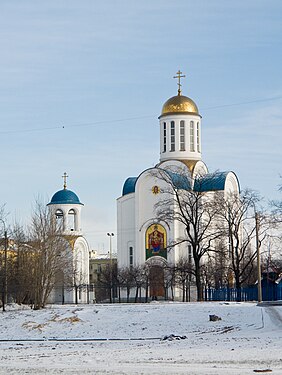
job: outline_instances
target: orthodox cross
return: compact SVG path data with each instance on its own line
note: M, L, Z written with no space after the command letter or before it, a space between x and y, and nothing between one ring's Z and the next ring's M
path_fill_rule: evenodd
M64 190L66 190L67 186L67 178L69 177L65 171L64 174L62 177L64 180Z
M183 74L180 70L176 73L177 75L172 78L177 78L178 80L178 95L181 95L181 78L187 77L186 76L181 74Z

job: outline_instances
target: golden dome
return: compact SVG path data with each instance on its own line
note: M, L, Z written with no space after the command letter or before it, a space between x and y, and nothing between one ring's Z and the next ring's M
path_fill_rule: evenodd
M164 115L175 113L186 113L199 115L198 109L197 106L192 99L182 95L178 95L172 97L165 102L162 108L162 112L160 117Z

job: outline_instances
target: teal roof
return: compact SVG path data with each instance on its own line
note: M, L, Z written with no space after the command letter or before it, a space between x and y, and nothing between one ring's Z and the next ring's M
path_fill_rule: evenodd
M191 188L190 179L186 176L175 173L170 171L164 170L169 176L173 182L173 183L176 188L188 190ZM123 195L129 194L135 192L136 180L137 182L138 177L131 177L127 178L123 186L122 196Z
M219 172L207 174L202 177L196 178L194 185L194 191L204 192L213 191L219 191L224 190L225 186L226 178L229 172L228 170L223 172ZM172 171L164 170L173 182L174 187L185 190L191 190L191 181L190 177L173 172ZM138 177L129 177L125 182L123 188L122 195L124 195L135 192L135 188Z
M64 190L57 191L53 196L49 204L47 205L58 204L78 204L82 205L77 195L73 192L67 189L62 189Z
M225 171L226 172L218 172L204 175L204 176L199 178L195 180L194 186L194 190L197 191L201 192L216 191L224 190L226 178L229 172Z
M127 178L124 184L123 188L122 195L125 195L130 193L135 192L135 186L137 179L137 177L130 177L128 178Z
M187 176L183 174L179 174L171 171L165 170L165 171L169 176L172 181L174 187L178 189L189 190L191 189L191 180Z

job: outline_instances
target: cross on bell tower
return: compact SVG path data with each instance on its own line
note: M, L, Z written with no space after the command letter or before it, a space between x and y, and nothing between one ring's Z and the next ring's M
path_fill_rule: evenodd
M64 180L64 184L63 187L65 191L67 188L67 178L69 177L65 171L62 177Z
M173 78L177 78L178 80L178 94L180 97L181 93L181 78L185 78L186 76L179 70Z

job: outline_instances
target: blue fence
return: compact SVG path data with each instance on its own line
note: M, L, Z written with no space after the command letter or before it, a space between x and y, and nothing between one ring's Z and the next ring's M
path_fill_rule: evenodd
M251 287L240 288L242 289L230 288L225 288L215 289L211 288L205 289L205 300L208 301L257 301L258 295L257 286L249 286ZM282 300L282 286L275 284L271 284L267 285L262 285L262 301L271 301Z

